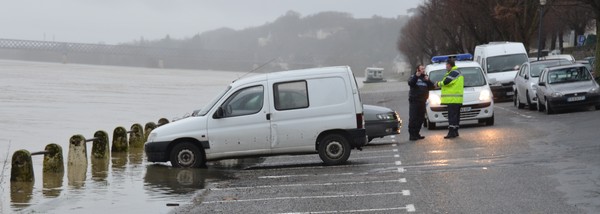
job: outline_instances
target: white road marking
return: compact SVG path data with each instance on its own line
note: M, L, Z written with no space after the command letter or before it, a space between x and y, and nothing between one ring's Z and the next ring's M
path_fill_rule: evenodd
M400 150L396 149L393 149L393 152L398 152Z
M270 200L287 200L310 199L316 199L337 198L360 197L378 196L393 195L401 195L406 196L406 194L410 195L410 192L408 190L404 190L400 192L371 193L363 194L346 194L336 195L314 196L296 196L284 197L262 198L251 199L229 200L206 201L202 202L202 204L227 203L244 202L272 201Z
M352 182L341 182L337 183L333 182L329 183L314 183L294 184L272 185L255 186L243 187L219 188L210 188L211 191L235 190L257 189L274 188L288 188L295 187L318 186L325 186L348 185L363 185L370 184L393 183L406 183L406 178L401 178L403 179L391 180L372 181Z
M401 165L401 161L395 161L395 165Z
M340 176L355 175L355 173L335 173L333 174L320 174L316 175L312 174L303 174L287 175L269 176L260 176L257 178L262 179L273 179L284 178L299 177L318 176ZM359 174L361 174L360 172Z
M368 209L352 210L332 211L318 211L304 212L300 212L280 213L281 214L319 214L338 213L350 213L371 212L389 211L396 210L407 210L407 212L414 212L414 205L410 204L405 207L382 208Z
M504 110L518 115L525 118L530 119L534 117L532 116L531 116L523 114L520 113L512 110L510 110L506 108L495 105L494 108L498 108Z
M396 144L392 144L392 147L396 147L398 145Z
M400 156L401 155L396 155L398 154L394 155L395 158L399 158Z
M404 168L400 167L396 170L401 173L406 172L406 170Z

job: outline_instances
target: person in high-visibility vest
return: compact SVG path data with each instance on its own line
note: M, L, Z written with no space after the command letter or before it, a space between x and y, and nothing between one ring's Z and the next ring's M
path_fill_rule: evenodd
M441 88L441 105L447 105L448 113L449 132L444 138L448 139L458 137L459 135L458 131L459 127L460 117L460 109L462 105L463 101L464 87L464 78L460 72L455 65L455 61L453 59L449 59L446 63L446 69L447 71L442 80L436 83L436 86Z

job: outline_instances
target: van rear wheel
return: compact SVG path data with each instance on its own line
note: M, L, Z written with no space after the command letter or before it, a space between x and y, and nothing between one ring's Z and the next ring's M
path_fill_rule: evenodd
M195 145L189 142L182 142L175 145L171 151L170 156L170 162L173 167L184 168L199 168L205 164L202 150Z
M331 134L324 137L319 143L319 156L326 165L337 165L346 162L350 155L351 149L347 139L341 135L337 134Z

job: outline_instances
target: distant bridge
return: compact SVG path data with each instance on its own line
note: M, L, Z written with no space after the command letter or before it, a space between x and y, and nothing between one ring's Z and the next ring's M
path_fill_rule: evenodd
M107 54L130 55L147 55L151 56L172 55L176 55L185 52L188 54L193 51L189 50L170 48L164 48L148 47L129 45L112 45L96 44L76 43L60 42L44 41L26 40L4 39L0 39L0 49L17 49L22 50L45 51L51 51L65 54L70 53L98 53Z
M269 56L263 56L253 53L235 51L182 48L171 48L128 45L113 45L78 43L7 39L0 39L0 58L9 59L71 63L128 66L164 68L205 69L218 70L247 71L279 57ZM297 56L289 62L279 59L261 69L263 71L313 67L317 66L312 56Z

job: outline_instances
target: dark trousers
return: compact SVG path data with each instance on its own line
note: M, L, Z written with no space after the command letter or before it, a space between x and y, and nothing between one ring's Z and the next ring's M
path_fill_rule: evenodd
M460 104L449 104L447 105L448 111L448 118L449 128L454 128L458 129L459 128L460 116L460 109L462 105Z
M410 101L409 104L409 135L412 137L417 137L421 135L419 133L425 119L426 108L425 101Z

